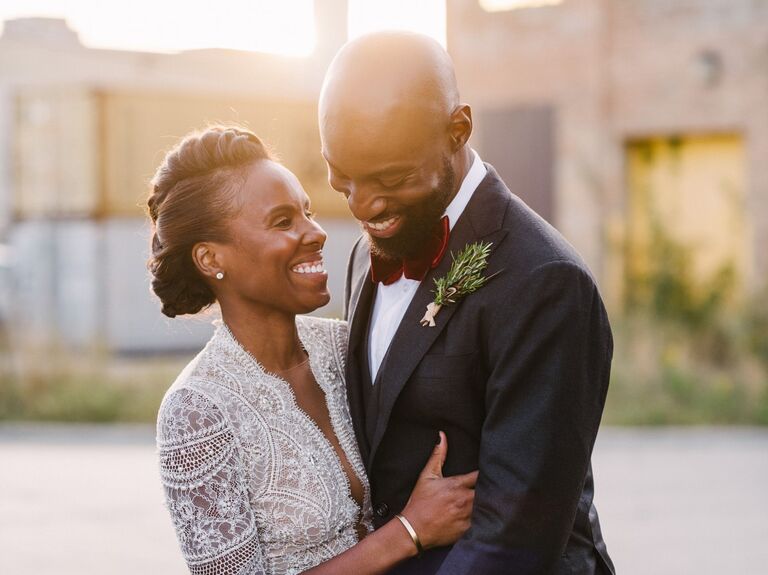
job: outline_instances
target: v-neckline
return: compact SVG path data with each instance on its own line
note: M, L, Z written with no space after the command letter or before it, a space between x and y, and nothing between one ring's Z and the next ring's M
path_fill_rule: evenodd
M310 371L323 396L332 431L340 448L348 462L351 470L363 488L363 499L359 503L352 494L351 481L345 470L340 457L328 436L323 432L320 426L298 403L295 392L289 382L278 374L267 370L261 362L241 344L229 327L223 320L219 320L219 326L231 341L246 363L250 363L258 372L274 380L284 387L290 399L292 407L320 437L325 446L332 453L335 464L335 473L346 487L346 496L357 507L358 517L362 518L365 501L369 494L369 489L360 473L362 469L362 460L357 464L345 445L339 432L340 423L334 415L334 411L329 400L330 388L322 376L318 377L318 373L322 371L313 345L307 345L302 334L302 327L297 316L296 321L297 332L300 344L308 356Z

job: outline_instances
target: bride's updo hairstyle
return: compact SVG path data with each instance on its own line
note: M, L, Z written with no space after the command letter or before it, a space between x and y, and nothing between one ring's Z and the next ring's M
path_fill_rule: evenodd
M194 314L216 302L214 293L199 272L192 259L192 247L199 242L226 242L230 240L226 223L238 213L237 193L246 180L249 168L256 160L273 159L266 147L256 135L246 129L213 125L206 130L188 135L167 154L151 181L152 190L147 202L148 211L152 222L151 255L148 262L148 268L152 276L151 287L162 303L162 313L171 318L184 314Z

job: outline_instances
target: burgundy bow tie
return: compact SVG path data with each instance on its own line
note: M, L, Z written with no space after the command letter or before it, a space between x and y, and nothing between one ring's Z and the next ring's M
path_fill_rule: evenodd
M412 257L399 260L390 260L371 254L371 278L374 283L381 282L385 285L389 285L397 281L403 275L409 279L423 281L429 271L437 266L443 258L448 243L450 227L448 216L444 216L436 226L433 234L429 237L420 251Z

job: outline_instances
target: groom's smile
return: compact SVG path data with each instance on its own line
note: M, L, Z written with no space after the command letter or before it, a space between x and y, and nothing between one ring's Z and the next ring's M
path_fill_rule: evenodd
M379 238L388 238L397 234L401 226L403 219L400 215L397 215L373 221L367 221L363 222L363 226L369 235Z

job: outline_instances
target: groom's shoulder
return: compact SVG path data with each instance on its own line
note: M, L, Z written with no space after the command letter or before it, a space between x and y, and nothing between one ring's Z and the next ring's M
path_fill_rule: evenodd
M500 186L495 190L497 197L503 197L504 215L501 227L504 231L504 238L496 251L495 258L502 261L503 267L514 271L514 274L503 274L511 277L522 278L535 271L545 267L569 268L587 276L593 278L588 266L575 248L556 228L530 207L499 179Z

